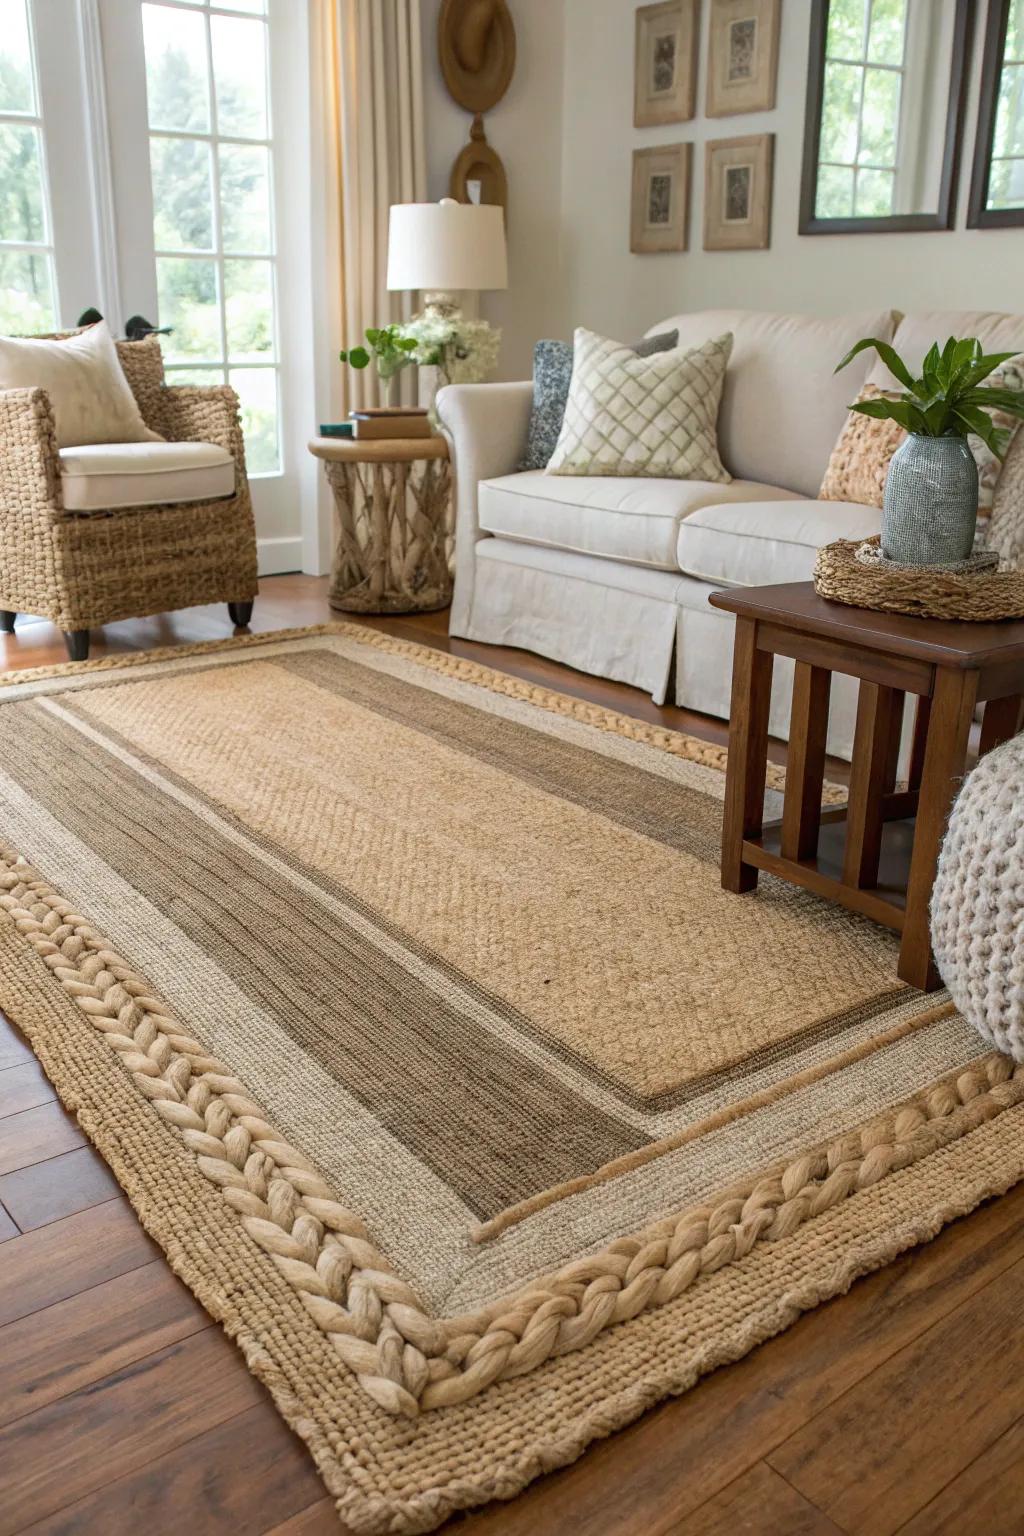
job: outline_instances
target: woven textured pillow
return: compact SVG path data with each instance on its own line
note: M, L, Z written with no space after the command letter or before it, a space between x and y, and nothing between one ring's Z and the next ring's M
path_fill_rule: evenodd
M819 499L845 501L882 508L885 481L890 458L906 437L905 431L895 422L870 418L851 411L832 452L819 493ZM968 442L977 465L979 478L979 511L986 512L992 508L1003 465L978 436L970 434ZM984 385L1018 390L1024 389L1024 367L1020 359L1013 359L992 375ZM995 425L1006 430L1011 444L1020 425L1018 419L997 411L991 413ZM895 398L893 394L871 384L865 384L857 400Z
M123 371L106 321L101 321L64 339L0 338L0 389L39 387L47 391L55 421L58 448L91 444L160 441L160 436L147 427Z
M564 418L573 367L573 344L562 340L541 340L535 344L533 358L533 399L526 451L519 466L520 470L545 469L554 453ZM642 358L675 347L678 340L678 330L670 330L631 344L633 351Z
M1004 567L1019 570L1024 569L1024 431L1019 431L1015 437L1006 455L994 492L991 516L986 538L986 547L997 552Z
M849 502L881 508L889 461L906 436L905 430L896 422L871 418L850 410L830 457L819 493L819 499ZM866 383L857 397L858 401L892 397L876 386Z
M563 475L673 478L725 483L732 479L722 464L717 448L716 423L721 393L733 339L728 333L687 351L677 348L642 359L630 349L582 328L576 331L573 371L564 422L548 472Z

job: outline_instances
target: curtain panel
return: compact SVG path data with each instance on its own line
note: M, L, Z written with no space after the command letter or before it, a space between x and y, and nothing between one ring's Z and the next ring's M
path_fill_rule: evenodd
M313 0L311 21L313 135L320 149L313 162L322 166L321 258L326 268L324 327L332 352L361 343L366 329L410 318L416 295L387 292L386 277L389 208L392 204L426 199L420 0ZM336 362L331 372L331 407L336 420L357 406L379 403L378 380L372 366L360 374ZM414 368L401 375L402 400L413 401L417 389Z

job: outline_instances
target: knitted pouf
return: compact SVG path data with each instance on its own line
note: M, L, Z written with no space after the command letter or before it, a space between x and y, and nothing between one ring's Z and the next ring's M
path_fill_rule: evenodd
M955 805L940 857L931 905L932 942L939 970L959 1011L987 1040L1019 1061L1024 1061L1024 734L985 756L964 783Z

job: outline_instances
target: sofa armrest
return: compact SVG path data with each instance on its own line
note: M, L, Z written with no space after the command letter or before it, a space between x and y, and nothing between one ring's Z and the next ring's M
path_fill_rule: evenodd
M533 394L532 382L525 382L450 385L438 393L436 407L442 429L449 442L453 469L456 518L455 549L455 585L449 631L457 636L466 634L469 621L475 566L475 543L484 536L479 527L477 503L478 482L516 471L525 451Z
M208 442L224 448L231 454L243 478L245 474L245 456L238 397L234 389L228 386L182 386L166 386L162 394L162 417L165 434L171 442Z

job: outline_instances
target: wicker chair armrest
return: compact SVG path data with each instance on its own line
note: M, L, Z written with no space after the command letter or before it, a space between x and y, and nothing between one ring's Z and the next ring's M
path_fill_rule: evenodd
M17 533L19 526L23 528L26 517L49 524L61 511L59 462L53 413L47 392L39 387L0 390L0 528L5 538Z
M230 451L243 477L245 473L245 458L238 395L230 386L183 386L166 386L162 399L162 412L165 434L170 441L187 442L210 442Z

